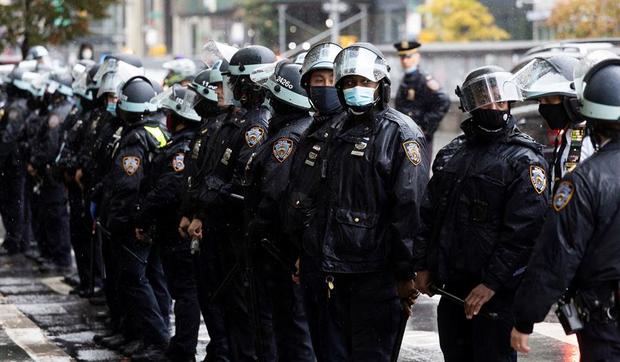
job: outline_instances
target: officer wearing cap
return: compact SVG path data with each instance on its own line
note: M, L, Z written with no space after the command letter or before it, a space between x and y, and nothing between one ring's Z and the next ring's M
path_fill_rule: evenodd
M588 70L583 79L583 87L578 86L577 91L582 105L580 112L593 130L593 135L599 148L595 154L580 164L560 182L552 199L552 210L545 224L520 288L517 292L514 306L515 324L511 338L512 346L518 351L525 353L530 351L528 340L534 324L543 320L551 307L564 294L562 310L568 304L580 321L570 324L571 332L576 332L582 361L616 361L620 359L620 331L618 327L620 266L620 145L620 58L613 57L597 63Z
M395 102L395 108L399 111L409 116L420 126L424 133L426 138L426 153L432 156L432 145L433 135L437 129L440 122L449 109L450 103L449 97L441 88L440 84L429 74L424 73L419 68L420 56L419 49L421 45L417 40L411 40L409 41L402 41L394 44L400 58L401 64L405 74L397 92Z

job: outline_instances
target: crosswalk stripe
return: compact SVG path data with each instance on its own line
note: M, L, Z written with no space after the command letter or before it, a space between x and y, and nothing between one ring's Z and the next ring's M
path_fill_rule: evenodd
M574 346L578 346L576 335L566 335L562 327L559 323L554 323L543 322L534 325L534 332L557 340Z
M27 317L13 304L0 304L0 326L14 343L24 350L33 360L44 362L51 361L55 362L72 361L71 357L54 344L49 341L40 328ZM0 303L4 299L0 294Z

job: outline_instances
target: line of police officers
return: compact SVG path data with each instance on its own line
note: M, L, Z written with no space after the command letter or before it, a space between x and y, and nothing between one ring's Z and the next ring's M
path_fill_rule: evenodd
M1 123L2 217L8 229L4 247L11 252L24 251L32 237L56 269L70 265L69 239L73 246L84 292L102 284L110 314L109 333L95 336L95 341L137 360L194 360L201 314L210 335L205 361L396 361L410 311L419 293L443 295L438 307L440 346L447 361L515 361L516 351L528 351L527 335L561 296L582 320L578 334L583 360L612 360L619 355L617 238L618 194L616 146L620 135L620 58L609 54L594 54L579 62L569 57L536 58L515 75L491 65L473 70L457 90L462 110L471 116L461 124L464 133L438 152L429 182L430 138L437 122L410 109L408 116L391 108L389 65L380 50L366 42L343 48L328 42L311 47L302 64L280 60L265 46L248 46L227 57L223 45L212 42L206 69L165 91L146 77L140 59L126 54L109 54L101 65L86 62L74 68L73 80L41 63L27 72L22 64L10 73L4 88L7 98ZM552 162L554 193L548 182L549 169L538 144L518 129L510 107L525 98L540 101L540 113L559 134ZM424 76L421 85L436 101L429 111L444 114L446 109L436 81ZM399 104L416 97L414 85L404 85L399 92ZM420 44L396 44L404 59ZM170 301L174 300L175 334L170 334ZM579 167L575 166L593 153L594 145L599 151Z

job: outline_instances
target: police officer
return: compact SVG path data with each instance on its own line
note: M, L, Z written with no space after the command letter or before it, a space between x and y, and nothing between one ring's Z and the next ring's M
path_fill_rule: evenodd
M584 84L581 95L582 105L580 112L593 129L593 135L599 148L595 154L562 179L553 197L551 214L547 219L522 283L517 292L514 309L515 317L515 327L512 332L512 346L519 352L529 353L528 337L532 332L534 323L542 321L552 305L569 289L565 299L580 320L581 327L576 329L582 361L611 361L620 358L620 330L617 325L620 271L619 229L620 185L617 181L620 174L618 153L620 149L620 97L617 90L620 85L620 59L616 58L603 61L590 68L583 80Z
M155 105L149 102L156 94L150 81L143 76L135 76L126 81L120 89L117 106L118 117L122 120L124 126L120 138L115 145L112 155L112 166L103 181L103 196L100 205L100 218L104 227L110 234L110 240L114 259L106 263L106 267L112 263L118 264L118 288L122 290L121 299L123 308L128 309L127 316L133 318L125 330L125 336L128 341L142 339L147 346L140 354L131 356L136 360L162 357L169 339L168 318L170 304L157 247L153 249L151 244L137 238L134 231L135 207L144 177L152 165L152 159L167 142L167 136L162 128L161 117Z
M438 152L433 165L433 172L421 211L422 223L415 241L415 254L416 286L424 293L431 295L437 291L430 284L447 291L465 301L464 306L444 297L440 301L437 312L440 346L446 361L516 361L516 352L510 347L511 309L515 290L531 253L533 242L540 231L547 202L546 164L541 151L541 146L516 128L514 119L510 114L510 103L521 99L518 88L509 80L513 75L496 66L486 66L472 70L457 91L463 110L472 116L461 124L464 133Z
M67 196L62 179L57 172L57 158L60 152L61 140L61 127L68 116L73 106L69 98L72 97L71 80L70 75L58 74L53 74L47 84L44 101L47 105L48 109L37 135L27 168L30 175L40 180L40 204L37 210L39 214L37 218L38 226L37 240L43 256L48 259L41 267L41 271L46 272L52 271L69 272L72 264L69 223L69 216L67 208Z
M309 114L310 104L305 91L300 82L301 65L284 60L277 63L270 77L259 76L253 80L269 91L268 98L273 111L265 141L256 152L246 168L245 191L246 217L248 226L249 248L255 252L250 256L257 267L258 287L264 289L269 298L256 301L261 305L271 309L278 359L289 361L314 361L308 325L305 315L300 287L291 281L291 271L298 256L298 252L284 233L284 220L279 212L275 212L283 202L294 154L312 121Z
M162 67L168 71L168 72L163 81L163 86L166 88L170 87L174 84L179 84L183 86L187 86L191 83L192 79L196 72L196 65L191 59L185 58L179 58L164 63Z
M214 238L217 247L215 252L225 273L211 299L226 308L227 329L233 360L256 359L270 360L274 358L273 342L269 329L258 333L257 311L251 309L247 296L253 284L246 282L251 277L247 270L243 270L245 250L240 247L244 245L243 204L243 190L242 181L248 161L257 148L264 140L267 133L268 120L271 116L270 112L263 104L266 92L250 80L250 74L265 65L276 62L275 54L270 50L262 46L249 46L236 52L232 57L229 64L229 79L228 84L232 89L235 100L239 101L243 109L232 112L222 125L216 136L206 162L196 201L200 206L200 210L195 216L188 230L191 238L202 239L203 235ZM258 334L265 336L266 344L259 340Z
M285 230L300 255L302 231L310 213L315 207L315 201L309 198L321 184L322 178L319 170L327 150L328 141L335 135L342 124L342 120L346 115L340 102L333 80L333 62L336 56L342 49L339 45L327 42L318 44L309 50L302 66L300 83L308 95L310 103L314 111L313 120L306 134L308 135L300 140L295 153L287 193ZM295 276L298 282L298 269ZM309 318L311 324L314 318Z
M76 98L76 104L62 127L62 142L57 164L64 177L64 182L68 192L68 199L70 207L70 227L71 241L75 256L79 279L79 283L73 291L83 297L92 296L95 292L99 293L102 285L101 276L102 272L100 259L95 257L97 253L92 235L93 220L90 214L89 205L86 198L86 190L83 183L76 178L76 172L80 166L79 159L81 150L89 128L88 122L96 105L93 98L93 93L87 89L88 68L84 67L72 84L73 93Z
M341 131L328 143L329 150L315 170L321 174L323 184L307 197L317 201L302 235L301 282L306 291L305 300L310 318L318 318L311 323L311 333L317 360L391 361L395 356L399 329L405 319L399 297L409 301L414 288L411 264L413 232L419 221L418 210L428 173L423 162L425 140L421 129L408 117L389 107L390 82L388 65L382 53L370 43L356 43L340 51L334 62L334 78L338 96L347 113Z
M202 71L195 76L186 93L185 102L192 105L197 114L202 117L202 123L195 137L190 144L190 152L185 159L185 169L184 176L185 180L183 200L180 212L182 216L180 224L180 234L185 239L190 240L187 230L194 215L199 211L195 195L198 190L199 181L203 178L204 172L209 169L207 162L210 151L213 147L212 142L217 139L216 135L223 121L232 116L236 109L231 104L233 99L227 99L224 95L224 77L221 72L228 70L228 62L221 60L211 68ZM199 239L196 246L195 238L192 251L193 256L194 274L197 281L199 304L210 339L207 348L207 355L206 360L229 360L230 353L223 309L220 304L211 301L211 296L224 276L215 251L216 241L213 237Z
M177 214L180 204L184 180L185 158L189 156L189 145L200 125L201 118L193 109L193 104L186 101L186 89L174 84L169 90L163 93L165 97L159 101L158 107L166 114L168 128L172 134L172 138L153 159L140 190L141 195L136 218L136 238L144 242L152 239L153 247L160 247L161 257L169 291L174 300L175 334L171 339L166 354L171 361L194 361L200 323L200 310L197 293L196 280L188 270L193 262L189 244L182 239L177 232L178 219Z
M438 128L440 122L449 109L450 103L449 97L441 88L438 82L429 74L422 72L419 68L420 57L419 49L421 44L415 40L405 41L394 44L399 56L402 67L405 73L403 80L400 85L395 100L395 108L399 111L411 117L422 129L426 138L426 153L432 157L432 147L433 135ZM427 166L430 166L430 161L431 157L429 157Z
M553 158L551 162L550 173L552 182L549 190L552 191L554 186L567 173L571 171L582 161L591 156L594 152L593 144L578 110L578 102L573 84L573 73L578 61L575 57L567 55L558 55L546 58L535 58L516 73L514 81L520 89L525 100L537 100L539 104L539 112L551 130L558 131L554 146Z
M23 69L16 68L8 76L9 82L6 86L7 99L0 122L0 182L3 186L0 190L0 212L6 232L5 239L2 246L10 254L15 254L24 251L27 247L23 236L25 224L24 219L24 209L25 165L24 153L19 146L19 142L24 132L25 122L28 112L27 102L32 97L28 92L29 86L27 82L22 79L24 73Z

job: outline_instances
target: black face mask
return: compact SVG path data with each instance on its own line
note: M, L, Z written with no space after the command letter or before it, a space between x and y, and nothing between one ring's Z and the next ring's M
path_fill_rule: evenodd
M194 107L194 109L199 116L203 118L207 118L211 117L216 116L220 113L220 109L217 103L215 102L204 99L201 99Z
M323 87L309 87L309 93L310 99L314 108L318 111L320 115L324 115L333 114L338 112L342 110L342 106L339 100L336 87L325 86Z
M541 115L546 121L551 129L562 129L566 127L570 118L565 109L563 104L540 104L538 110Z
M485 130L491 131L495 131L504 128L510 115L509 111L504 111L489 109L477 109L471 112L472 118L473 116L474 123Z

